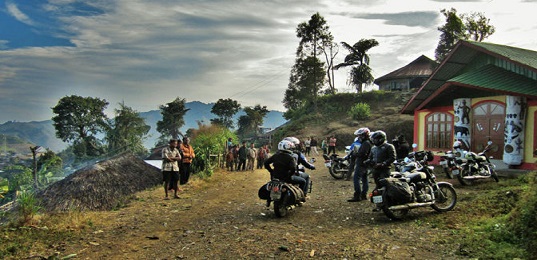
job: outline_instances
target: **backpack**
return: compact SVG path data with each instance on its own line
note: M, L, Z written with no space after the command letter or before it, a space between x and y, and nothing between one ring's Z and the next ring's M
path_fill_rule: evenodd
M400 180L396 178L386 178L386 195L389 199L394 205L398 205L408 203L413 201L413 193L408 183Z

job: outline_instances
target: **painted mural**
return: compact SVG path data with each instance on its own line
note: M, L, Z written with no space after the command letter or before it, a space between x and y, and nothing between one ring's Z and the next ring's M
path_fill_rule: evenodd
M463 148L468 151L470 147L471 135L471 126L470 122L471 108L471 99L467 98L461 98L459 99L455 99L453 104L454 108L454 141L461 141L465 147Z
M506 113L504 133L504 149L503 162L509 165L521 165L523 158L524 133L525 115L526 117L527 103L525 97L517 96L506 96Z

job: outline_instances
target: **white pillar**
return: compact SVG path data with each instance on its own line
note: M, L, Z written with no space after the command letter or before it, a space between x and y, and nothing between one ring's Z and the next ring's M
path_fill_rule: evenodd
M508 165L520 165L523 159L523 155L525 120L527 108L526 98L521 96L506 96L506 111L504 139L504 150L503 161Z
M471 144L471 117L472 113L471 104L471 98L460 98L453 101L454 115L454 141L460 141L466 146L464 150L470 150Z

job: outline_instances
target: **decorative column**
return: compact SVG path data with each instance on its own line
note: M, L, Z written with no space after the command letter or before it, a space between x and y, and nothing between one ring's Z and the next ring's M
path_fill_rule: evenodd
M471 144L471 125L470 121L471 111L471 98L460 98L453 101L454 113L454 141L460 141L465 145L464 150L469 151Z
M504 150L503 161L508 165L520 165L522 162L524 154L524 148L523 150L524 140L525 119L527 107L526 98L521 96L506 96L506 112L504 136L505 137L504 144Z

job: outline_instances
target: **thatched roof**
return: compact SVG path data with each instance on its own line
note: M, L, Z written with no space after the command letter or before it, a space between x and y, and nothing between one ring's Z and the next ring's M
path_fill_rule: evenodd
M64 179L53 184L48 187L38 195L42 200L42 205L46 211L91 210L111 210L130 195L162 183L162 177L160 170L146 163L142 160L131 154L122 154L105 161L99 162L91 166L86 167L75 172Z

